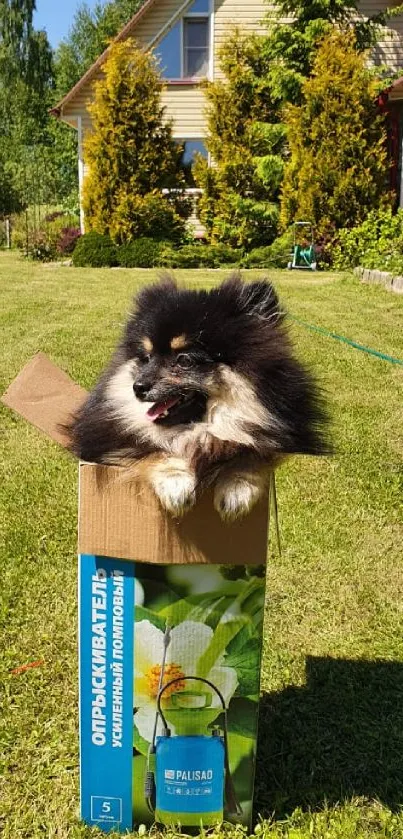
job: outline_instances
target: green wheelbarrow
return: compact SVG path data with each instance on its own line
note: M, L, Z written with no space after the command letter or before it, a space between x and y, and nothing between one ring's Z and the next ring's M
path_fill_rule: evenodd
M295 222L293 226L293 245L291 254L291 258L286 267L290 270L294 269L305 270L317 270L317 260L314 241L313 225L309 222L302 221L300 222Z

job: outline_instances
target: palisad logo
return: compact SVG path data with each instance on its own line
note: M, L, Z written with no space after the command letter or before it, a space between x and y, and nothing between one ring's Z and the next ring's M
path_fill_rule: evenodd
M165 780L174 781L211 781L213 778L213 769L203 770L181 770L165 769L164 776Z

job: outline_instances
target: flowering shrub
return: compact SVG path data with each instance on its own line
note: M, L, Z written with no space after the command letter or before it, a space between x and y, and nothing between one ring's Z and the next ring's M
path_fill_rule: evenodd
M45 262L54 260L56 256L55 244L48 239L44 231L39 231L30 236L28 247L28 255L35 260Z
M37 215L31 208L26 212L12 218L12 238L13 246L24 251L26 255L41 261L49 261L57 259L62 255L71 253L74 248L75 242L80 234L78 227L78 215L64 211L53 211L38 221ZM72 232L67 235L67 231L74 231Z
M81 236L81 232L80 228L76 227L66 227L62 229L56 248L58 253L63 256L72 254L78 241Z

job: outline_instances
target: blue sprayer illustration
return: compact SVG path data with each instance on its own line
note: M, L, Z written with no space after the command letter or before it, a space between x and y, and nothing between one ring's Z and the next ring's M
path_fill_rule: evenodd
M185 675L164 683L166 653L170 638L170 628L167 627L164 638L164 654L157 697L154 732L148 755L148 769L145 781L145 796L157 822L163 825L179 825L189 827L211 826L223 821L225 808L227 813L241 814L242 810L237 802L230 772L227 727L227 710L224 698L213 682L199 676ZM163 733L157 737L158 720L162 721ZM218 697L220 705L213 705L214 696ZM219 716L221 725L213 725ZM161 705L165 696L164 711ZM192 690L187 686L192 683Z

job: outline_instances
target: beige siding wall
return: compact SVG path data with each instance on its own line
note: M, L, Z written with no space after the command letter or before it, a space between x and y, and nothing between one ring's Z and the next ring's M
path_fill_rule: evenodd
M204 93L199 85L173 85L166 88L162 95L162 102L166 109L166 117L173 120L173 132L175 137L182 138L202 138L205 133L205 124L203 112L204 108ZM91 129L91 118L86 107L86 102L91 98L91 90L89 90L80 107L74 102L74 109L65 109L64 114L70 118L80 115L82 119L82 129L84 137Z
M214 0L214 11L215 15L214 26L214 42L215 76L219 78L220 74L218 63L218 53L226 37L230 32L232 27L236 25L246 32L252 32L261 30L261 24L265 15L268 13L271 4L267 4L264 0L233 0Z
M396 71L403 67L403 14L400 14L390 20L387 27L382 31L379 43L373 51L372 59L377 64L386 64L391 70ZM382 2L375 0L363 0L359 5L359 10L363 16L367 17L375 15L389 7L393 7L400 4L391 0L382 0Z
M192 86L186 85L177 85L173 86L168 86L163 94L162 99L166 109L166 115L173 120L173 132L175 137L182 138L201 138L205 136L204 103L204 94L200 87L196 85Z
M81 114L84 120L87 121L90 119L87 109L87 103L93 100L93 87L96 81L102 77L102 73L99 69L90 82L84 85L77 93L72 100L63 107L63 116L67 117L70 116L75 116Z
M214 0L215 22L215 50L216 54L232 25L237 24L247 31L259 31L262 19L269 10L275 8L275 3L268 3L263 0ZM153 41L183 5L182 0L157 0L133 30L132 35L144 46ZM391 20L374 52L373 58L378 63L386 63L393 71L403 67L403 15L399 15ZM79 91L72 102L65 107L64 112L66 117L85 113L88 100L92 97L93 80ZM383 10L389 6L398 5L394 0L363 0L359 5L360 12L366 17ZM177 111L177 92L174 91L172 101L176 119ZM187 104L189 95L183 87L181 91ZM94 79L101 77L99 69ZM217 61L215 63L216 74L218 74Z
M268 3L262 0L215 0L215 56L231 27L237 24L243 29L249 31L260 31L262 19L271 10L275 10L275 3ZM388 65L393 71L401 69L403 74L403 13L390 20L382 32L379 43L373 52L372 58L375 63ZM365 18L383 11L388 8L400 5L396 0L363 0L358 4L359 11ZM216 64L216 76L220 74Z
M133 32L133 36L140 43L145 46L151 43L167 25L172 18L176 16L179 10L184 4L186 0L158 0L147 14L141 19Z

